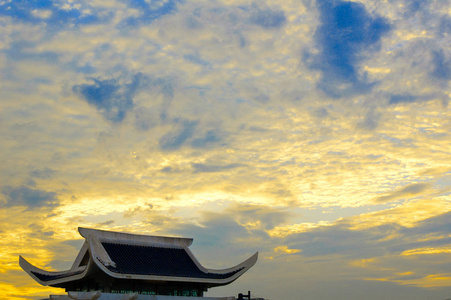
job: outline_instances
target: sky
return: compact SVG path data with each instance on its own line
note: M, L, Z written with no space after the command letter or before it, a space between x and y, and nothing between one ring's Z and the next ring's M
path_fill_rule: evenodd
M451 2L438 0L389 0L373 1L307 0L285 1L197 0L0 0L0 244L0 293L3 299L41 299L64 290L40 286L18 266L19 254L37 266L50 270L69 269L83 242L77 231L78 226L142 234L193 237L192 252L205 267L218 269L236 265L259 250L259 262L232 285L211 289L206 296L232 296L250 290L252 295L272 299L451 299Z

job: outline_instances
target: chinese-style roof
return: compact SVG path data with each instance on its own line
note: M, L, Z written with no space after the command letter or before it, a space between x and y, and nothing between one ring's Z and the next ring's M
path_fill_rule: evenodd
M227 284L235 280L255 264L259 253L256 253L247 260L236 266L221 270L214 270L203 267L188 248L192 243L192 239L182 238L140 235L83 228L79 227L79 232L85 238L85 242L81 249L70 270L59 272L51 272L33 266L21 256L19 260L20 266L33 278L39 283L43 285L64 287L67 283L86 278L90 274L100 271L112 278L142 280L157 282L179 282L204 284L209 287Z

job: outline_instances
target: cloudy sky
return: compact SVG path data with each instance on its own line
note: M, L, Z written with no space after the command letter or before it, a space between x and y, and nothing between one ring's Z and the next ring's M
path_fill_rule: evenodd
M249 272L229 286L210 290L207 296L233 295L251 290L254 295L271 299L451 299L451 2L439 0L387 0L383 1L287 0L281 1L203 0L0 0L0 242L0 289L3 299L37 299L63 291L39 286L18 265L18 255L43 268L57 271L69 268L82 244L77 226L144 234L194 237L193 252L207 268L231 267L259 250L259 261Z

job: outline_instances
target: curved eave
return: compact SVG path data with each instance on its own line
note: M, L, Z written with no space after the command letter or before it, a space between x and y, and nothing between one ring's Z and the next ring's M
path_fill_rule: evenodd
M95 264L104 272L108 275L114 278L127 279L147 280L152 281L161 281L180 282L199 283L206 284L210 286L219 286L228 284L234 281L242 275L253 266L256 262L258 258L258 252L257 252L245 261L234 267L226 269L219 270L207 269L208 273L223 274L233 272L239 270L239 271L229 277L221 279L206 278L188 277L164 276L147 275L131 274L127 274L117 273L110 270L96 257L95 253L93 253L92 257Z
M207 272L210 273L222 274L227 273L233 272L239 269L243 268L243 270L246 270L243 273L252 267L257 262L258 256L258 252L256 252L250 257L246 260L239 264L233 267L225 269L207 269Z
M57 272L47 271L39 268L29 263L26 259L19 255L19 264L23 270L29 274L35 281L44 286L58 286L67 282L81 279L85 277L88 272L90 263L86 266L79 267L74 270L69 270ZM57 279L44 281L38 278L33 272L41 274L45 276L63 276ZM72 275L69 274L76 272L79 272L81 271L83 272Z

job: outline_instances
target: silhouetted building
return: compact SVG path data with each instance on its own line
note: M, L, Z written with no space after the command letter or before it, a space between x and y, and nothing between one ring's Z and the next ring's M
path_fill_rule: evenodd
M91 229L79 227L79 233L86 239L70 270L58 272L45 271L32 265L20 256L19 261L21 267L35 280L42 285L64 288L68 295L51 295L50 299L144 299L182 299L186 297L203 297L204 293L208 288L226 285L237 279L256 263L258 256L258 252L237 266L221 270L214 270L203 267L188 248L193 240L189 238L181 238L139 235Z

